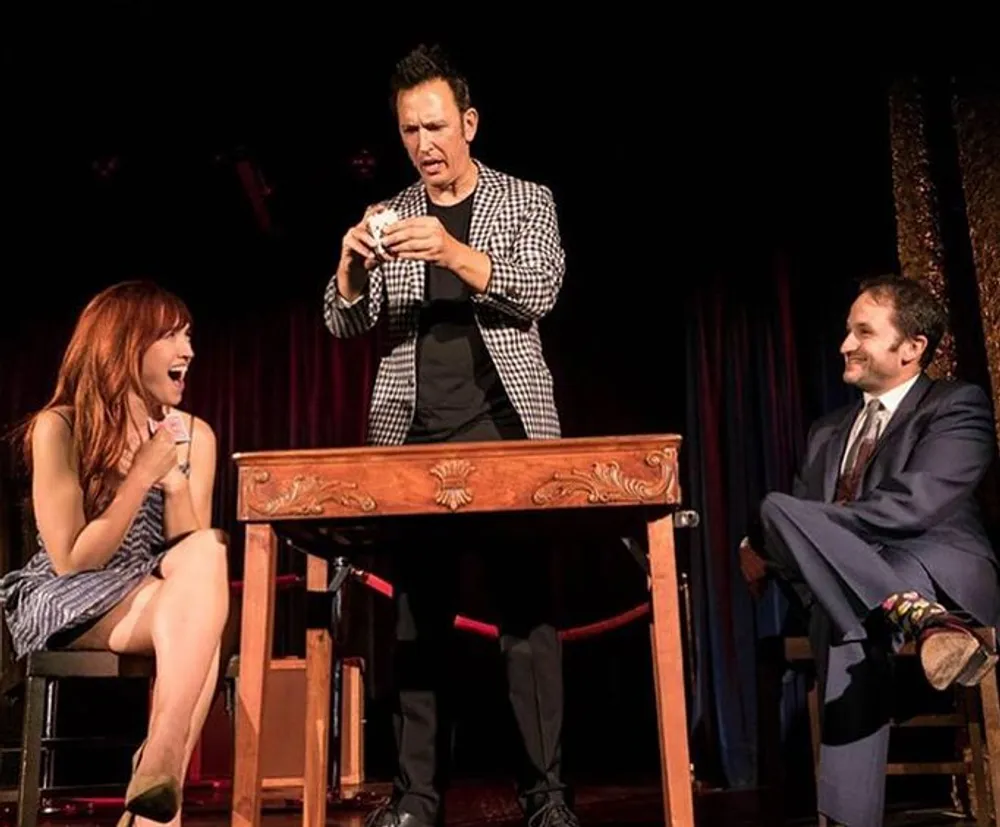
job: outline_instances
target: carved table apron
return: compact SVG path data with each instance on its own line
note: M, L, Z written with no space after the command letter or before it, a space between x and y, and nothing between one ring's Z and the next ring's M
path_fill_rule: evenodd
M638 508L647 530L652 604L651 632L665 822L676 827L693 827L693 814L683 662L672 513L679 505L678 454L682 438L675 435L419 445L246 453L233 455L238 468L238 520L247 522L232 812L232 827L259 827L261 808L261 759L259 737L264 716L265 677L272 652L277 552L276 523L307 520L354 526L404 515L447 515L470 512L556 511L564 509ZM332 643L329 629L308 629L306 647L306 744L303 824L307 827L321 827L325 818ZM327 589L327 560L310 554L307 565L307 589L318 593Z

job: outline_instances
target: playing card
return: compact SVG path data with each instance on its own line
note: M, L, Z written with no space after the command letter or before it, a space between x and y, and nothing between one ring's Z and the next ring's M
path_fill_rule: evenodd
M190 442L190 436L187 427L183 418L179 413L174 412L169 414L161 421L157 421L151 418L149 424L151 433L154 433L161 428L166 428L173 437L175 444L182 444Z
M395 210L390 208L377 213L371 216L368 221L369 230L375 242L376 253L385 257L386 253L381 241L382 231L388 226L398 221L399 217Z

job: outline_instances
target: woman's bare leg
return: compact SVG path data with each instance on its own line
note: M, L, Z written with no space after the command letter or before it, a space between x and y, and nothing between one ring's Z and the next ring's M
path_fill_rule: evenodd
M185 746L184 760L180 778L186 778L190 762L200 737L202 730L218 688L219 658L219 650L217 650L215 658L207 676L192 717L187 742ZM169 827L181 827L181 812L178 810L177 816L169 823ZM155 824L144 819L136 819L136 827L148 827Z
M186 777L188 768L195 748L201 736L203 727L216 695L218 687L219 661L219 650L217 649L192 715L187 741L185 745L185 755L184 759L182 777Z
M217 677L219 644L228 611L229 588L225 546L220 531L197 531L173 547L164 557L162 565L163 581L147 580L76 642L75 648L103 648L122 653L155 653L158 671L147 741L136 774L168 773L183 783L183 771L189 758L188 745L196 742L212 699L203 700L208 682L214 687Z
M214 531L194 533L168 552L161 565L164 581L143 618L149 617L148 636L152 639L157 661L157 685L148 741L136 774L166 772L182 780L181 774L193 716L210 671L217 662L219 642L228 611L229 589L226 560L226 549ZM143 638L142 632L117 627L109 638L110 649L127 651L135 633Z

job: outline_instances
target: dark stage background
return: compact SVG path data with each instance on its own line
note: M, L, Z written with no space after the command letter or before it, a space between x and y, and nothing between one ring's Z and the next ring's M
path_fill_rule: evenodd
M702 513L702 527L680 535L682 562L690 577L694 614L691 682L696 775L710 786L751 787L759 783L755 648L757 638L781 630L786 608L773 593L755 608L741 584L735 554L749 508L767 489L787 487L808 420L842 400L837 349L855 278L897 268L885 73L855 59L808 56L815 44L789 45L761 59L759 49L725 44L700 60L664 56L632 31L627 39L569 38L487 42L444 38L467 69L482 119L475 154L488 164L553 187L569 262L561 301L542 327L567 436L680 432L686 499ZM323 328L321 299L344 230L372 200L391 194L413 179L390 118L385 84L392 64L418 37L380 36L352 49L349 36L308 20L206 29L145 19L122 31L119 22L89 20L61 33L28 24L5 46L4 219L5 322L0 328L0 422L7 428L45 402L74 318L93 292L124 277L149 276L181 293L195 312L195 359L184 404L211 423L220 441L215 520L232 533L232 574L240 576L243 535L235 524L234 451L359 444L362 439L369 383L375 366L372 340L336 341ZM573 777L656 776L658 759L648 632L642 623L566 648L566 761ZM561 561L555 599L565 627L624 611L645 599L645 578L614 538L595 538ZM460 773L503 773L509 724L492 643L466 636L467 686L455 740ZM368 660L368 772L385 778L389 765L386 649L390 604L357 588L349 596L348 652ZM142 696L112 685L81 692L91 728L141 730ZM7 568L25 559L17 509L25 480L11 450L3 458ZM800 684L786 690L787 760L807 766ZM277 633L281 652L297 652L302 606L288 594ZM391 578L391 561L376 560L375 569ZM301 560L289 554L285 568L301 571ZM478 607L470 577L469 614ZM68 762L67 777L87 771Z

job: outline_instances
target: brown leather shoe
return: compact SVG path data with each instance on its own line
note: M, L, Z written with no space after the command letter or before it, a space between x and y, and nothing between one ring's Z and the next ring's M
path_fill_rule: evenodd
M942 615L933 619L920 633L917 643L917 649L924 672L930 685L936 689L943 691L956 682L963 686L972 687L977 685L988 672L996 666L998 657L969 627L952 615Z

